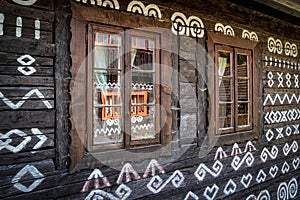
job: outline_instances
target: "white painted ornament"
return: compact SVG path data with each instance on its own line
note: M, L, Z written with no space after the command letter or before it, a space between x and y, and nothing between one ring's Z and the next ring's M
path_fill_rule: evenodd
M110 186L109 180L107 179L100 170L96 168L90 175L84 185L81 190L81 192L85 192L89 191L89 186L92 179L94 179L94 188L97 189L104 187L106 187ZM100 177L102 180L103 185L101 187L99 179Z
M223 191L225 195L229 195L235 193L237 186L233 180L231 179L230 179L225 186Z
M41 184L44 180L45 179L43 174L35 167L32 165L27 165L19 171L12 180L11 183L15 184L14 185L14 187L23 192L30 192L32 191ZM27 186L26 186L21 183L19 183L20 179L28 173L30 173L35 180L34 181L31 185Z
M211 200L215 199L216 195L217 196L219 189L219 188L215 183L213 186L209 187L210 186L206 187L206 188L203 195L207 200Z
M257 183L261 183L265 181L267 176L263 170L261 169L258 174L256 178Z
M123 182L123 178L125 174L126 182L130 182L131 180L131 175L129 174L133 174L135 179L135 180L139 180L140 178L139 174L134 169L130 163L126 163L123 167L119 175L118 179L116 183L119 184L121 184Z
M240 182L241 182L244 187L247 188L248 188L252 180L252 176L249 172L247 175L243 175Z
M161 12L158 6L154 4L150 4L146 6L140 1L134 1L136 0L132 1L131 1L128 6L127 9L128 12L137 13L143 15L160 19L162 18Z
M283 200L294 199L296 196L298 192L298 183L296 178L292 178L289 182L288 184L285 182L280 183L277 190L277 200Z
M189 191L185 197L184 200L189 200L194 199L195 200L199 200L199 197L194 193L190 191Z
M268 158L269 157L274 160L274 158L275 160L278 154L278 148L274 145L271 150L270 152L266 147L262 150L260 157L263 162L266 162Z
M197 169L194 173L194 174L199 181L203 181L207 173L208 173L214 177L215 177L219 176L222 171L223 167L223 164L218 160L213 164L212 169L209 168L203 163L200 164Z
M219 147L216 152L214 159L215 160L219 160L225 158L229 157L228 156L225 151L224 151L222 147Z
M270 194L268 190L264 190L262 191L256 196L252 194L247 197L246 200L270 200L271 198L270 199Z
M254 158L252 154L249 152L247 152L242 159L238 156L235 156L232 161L231 164L232 168L236 171L244 164L242 163L246 163L248 167L252 166L253 162L254 162Z
M123 184L121 184L117 189L114 194L109 193L103 190L98 189L91 191L85 199L86 200L100 200L104 199L115 200L125 200L131 195L132 191L129 187Z
M151 172L151 175L154 176L156 175L156 171L157 171L161 174L164 174L165 172L165 171L161 165L156 161L158 160L152 159L148 165L144 173L143 178L147 178L148 177L150 172Z

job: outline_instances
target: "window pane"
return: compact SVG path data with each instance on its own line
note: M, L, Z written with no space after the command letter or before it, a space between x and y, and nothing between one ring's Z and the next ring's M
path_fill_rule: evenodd
M121 128L121 94L120 90L121 86L121 62L120 58L121 50L121 38L118 34L102 33L99 32L95 33L94 54L94 90L93 103L94 101L93 115L94 145L102 144L122 143Z
M238 126L250 125L249 124L249 103L238 103Z
M218 61L218 72L219 76L231 76L232 74L231 69L230 56L230 52L220 51L219 50Z
M249 101L249 80L247 79L238 79L238 88L237 86L238 94L238 100L241 101Z
M249 71L248 66L248 57L249 56L245 55L238 54L237 56L237 60L238 64L237 69L238 77L248 77L248 72L249 74L248 69Z
M233 114L232 110L233 108L232 104L219 104L219 128L221 129L225 129L231 127L233 127L232 112Z
M220 76L219 81L220 85L219 86L219 101L230 102L233 100L232 95L233 86L232 83L232 78L223 78L225 77L221 78Z
M154 139L156 134L155 131L155 98L154 86L155 82L155 41L150 39L146 39L141 37L132 37L131 40L132 49L131 54L132 73L131 112L131 140Z

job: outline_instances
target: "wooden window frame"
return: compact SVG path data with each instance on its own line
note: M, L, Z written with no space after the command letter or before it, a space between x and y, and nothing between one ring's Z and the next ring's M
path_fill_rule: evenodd
M236 142L244 142L249 140L258 139L259 134L263 132L263 118L262 87L263 83L261 62L262 46L261 42L257 42L225 35L212 31L208 31L208 54L214 62L208 64L208 77L215 77L212 79L208 79L209 99L209 118L210 120L208 130L209 145L212 146L228 144L232 144ZM250 62L252 63L252 68L251 72L252 78L249 76L252 81L252 90L249 95L257 97L252 99L252 105L251 103L252 110L250 118L252 120L249 128L242 128L232 131L226 131L221 134L219 130L218 114L218 88L217 84L218 76L218 67L217 65L218 49L220 47L225 50L226 48L240 50L240 52L249 51L252 53L252 58ZM234 52L232 58L236 64L236 57ZM236 98L233 102L237 103ZM235 89L237 87L234 82Z
M100 149L87 149L88 144L91 139L90 129L87 123L92 122L89 113L93 110L91 106L93 98L86 98L89 96L93 97L91 90L87 90L87 85L91 85L91 80L87 79L90 75L91 71L88 67L89 60L91 56L92 49L88 46L89 41L88 30L91 24L97 24L110 30L122 32L131 28L137 28L135 22L139 17L139 20L145 20L145 16L131 15L126 15L127 19L125 25L123 21L118 19L124 19L124 13L113 11L115 10L107 10L96 7L87 7L71 1L72 8L71 33L72 31L71 47L72 69L71 67L72 78L70 88L70 92L72 103L70 107L71 121L72 128L70 134L71 138L70 153L71 161L70 172L74 172L82 169L91 168L91 166L98 166L103 164L100 160L107 160L106 164L116 165L120 165L120 162L130 162L141 161L147 159L153 159L161 157L168 157L172 155L172 140L171 125L172 121L171 110L171 100L170 89L164 85L154 85L155 91L159 91L157 98L160 98L160 104L154 105L160 108L164 108L164 112L165 120L158 118L156 123L163 124L160 131L160 142L145 146L141 143L131 143L127 140L123 142L129 147L125 149L117 145L109 145ZM160 36L160 46L157 47L165 50L155 52L161 56L160 64L168 66L171 66L171 41L170 35L155 27L168 27L165 23L154 20L146 20L144 24L150 28L143 28L137 36L147 37L147 32L155 34ZM164 83L171 83L172 78L171 75L162 70L160 75L164 77ZM124 85L120 88L121 98L124 94L125 87L132 87L128 84ZM133 153L142 153L143 156L132 156L128 157L128 152ZM130 112L124 113L121 112L122 117L130 117ZM127 129L130 128L130 124L122 122ZM130 55L125 54L129 59L122 59L130 63ZM130 106L128 103L126 110L130 110ZM127 99L130 99L131 94L127 94ZM78 89L85 92L76 93ZM75 83L74 79L81 79ZM133 29L132 35L135 34ZM122 41L130 41L126 39ZM125 52L129 52L127 48Z

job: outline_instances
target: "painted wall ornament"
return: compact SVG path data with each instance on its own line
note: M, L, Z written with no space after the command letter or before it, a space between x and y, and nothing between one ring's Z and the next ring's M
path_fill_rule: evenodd
M94 188L97 189L104 187L106 187L110 186L109 180L104 176L100 170L96 168L90 175L84 185L81 191L82 192L87 192L89 190L89 186L92 179L94 179ZM103 179L102 180L102 187L100 184L99 178Z
M293 43L292 45L290 42L286 42L284 48L285 55L288 56L297 57L298 53L297 45Z
M278 148L274 145L271 150L270 152L266 147L262 150L260 157L263 162L266 162L268 158L269 157L274 160L274 158L275 160L277 156L279 151L278 152Z
M213 177L217 177L222 171L223 167L223 164L218 160L213 164L212 169L208 168L205 164L201 163L198 167L196 171L195 170L194 174L199 181L203 181L207 173L211 174Z
M282 54L283 50L283 46L281 40L277 39L272 38L274 37L269 37L268 40L268 48L269 52L280 54Z
M140 1L131 1L128 6L127 9L128 12L137 13L143 15L160 19L162 18L162 15L160 10L158 6L154 4L150 4L146 6Z
M228 156L226 152L224 151L222 147L218 147L218 148L215 155L214 160L219 160L225 158L229 157Z
M36 0L13 0L13 2L17 3L17 4L25 6L29 6L33 5L38 1Z
M43 174L35 167L32 165L27 165L19 171L12 180L11 183L15 184L14 185L14 187L23 192L30 192L32 191L41 184L44 180L45 179ZM19 183L20 179L28 173L31 174L34 179L37 179L31 184L32 185L26 186L21 183Z
M172 25L172 32L177 35L183 35L201 38L203 38L204 34L204 25L201 19L195 16L190 16L188 19L183 13L179 12L176 12L172 15L171 20L173 24Z
M215 183L213 186L209 187L210 186L206 187L206 188L203 195L207 200L211 200L215 199L216 195L218 194L219 188Z
M131 180L131 175L129 174L133 174L135 179L135 180L139 180L140 178L139 174L136 171L132 166L130 163L126 163L123 167L119 175L117 182L117 184L121 184L123 181L124 174L125 176L126 182L130 182Z
M91 5L95 5L103 7L110 7L108 8L119 10L120 6L119 8L119 4L117 0L89 0L89 1L89 2ZM78 2L81 2L86 4L88 1L88 0L75 0Z
M254 41L258 41L258 37L256 33L255 32L251 32L247 30L243 30L242 34L242 38Z
M249 172L247 175L243 175L240 181L245 188L248 188L251 182L253 177L252 176Z
M232 168L236 171L241 167L243 163L246 163L248 167L252 166L253 162L254 162L254 158L252 154L249 152L247 153L246 153L242 159L238 156L235 156L232 161L231 164Z
M154 159L152 159L148 165L144 173L143 178L147 178L150 172L151 172L151 175L153 176L157 175L156 174L157 169L160 174L164 174L165 172L165 171L161 165Z
M224 35L235 36L235 33L232 27L228 25L225 25L225 26L221 23L216 23L215 26L214 30L217 32L220 32L224 34Z
M171 182L174 187L178 188L183 182L185 178L184 177L182 173L178 170L176 170L164 183L161 177L157 175L153 177L149 183L148 182L147 187L152 193L156 194L159 193L162 189L166 187L167 184Z
M288 182L290 183L283 182L278 186L277 195L277 200L283 200L292 199L296 197L298 190L298 183L296 179L297 178L293 178Z
M271 199L270 194L268 190L264 190L262 191L256 196L252 194L247 197L246 200L269 200Z
M114 194L109 193L103 190L98 189L96 190L91 191L88 195L89 196L86 196L85 200L100 200L104 199L115 200L124 200L128 198L131 195L132 191L129 187L123 184L121 184L117 189Z

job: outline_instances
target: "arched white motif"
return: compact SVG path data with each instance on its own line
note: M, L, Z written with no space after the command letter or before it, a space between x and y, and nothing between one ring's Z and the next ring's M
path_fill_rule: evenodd
M5 17L3 13L0 13L0 36L4 34L3 31L3 25Z
M204 25L201 19L195 16L190 16L187 21L187 23L189 27L189 32L187 32L187 35L188 37L190 33L193 37L195 37L202 38L204 35Z
M296 44L292 44L291 47L291 53L293 57L297 57L298 53L297 46Z
M128 12L137 13L147 16L153 17L161 19L162 15L161 16L161 12L158 6L154 4L149 4L149 5L145 7L145 6L142 2L138 1L131 1L128 5L127 10Z
M291 44L288 42L286 42L284 48L285 55L288 56L290 55Z
M256 33L254 32L250 32L247 30L243 30L242 34L242 38L247 39L254 41L258 41L258 37Z
M290 42L286 42L284 47L284 51L286 56L290 56L297 57L298 54L297 45L293 43L292 45Z
M16 37L21 37L22 35L22 17L17 17L16 20Z
M173 23L172 28L172 32L177 35L177 34L181 35L185 35L195 37L202 38L204 35L204 25L202 21L199 17L193 16L191 16L187 19L185 15L183 13L179 12L176 12L172 15L171 20Z
M235 36L235 33L232 27L228 25L225 26L221 23L216 23L215 25L215 29L213 29L217 32L221 32L225 34L226 35Z
M162 17L161 11L160 10L158 6L154 4L149 4L145 9L145 16L150 16L161 19Z
M173 22L172 27L172 31L174 34L185 35L187 31L187 26L188 24L186 16L182 13L180 12L176 12L172 15L171 20Z
M36 3L37 0L14 0L12 1L18 4L26 6L30 6Z
M145 13L145 7L143 3L139 1L132 1L128 4L127 11L129 12L143 14Z

